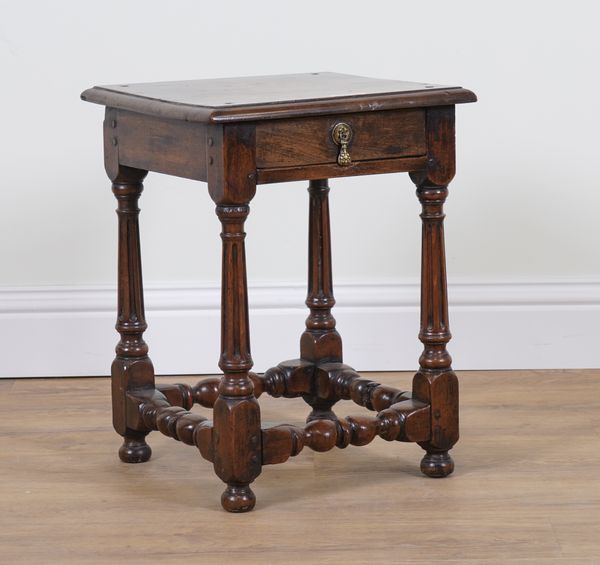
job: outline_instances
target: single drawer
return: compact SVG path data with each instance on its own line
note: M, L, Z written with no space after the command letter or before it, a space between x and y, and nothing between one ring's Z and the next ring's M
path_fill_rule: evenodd
M336 164L342 147L334 141L333 131L337 124L344 123L350 127L351 138L347 146L347 150L353 163L365 161L425 155L426 151L425 124L425 112L421 109L369 112L309 118L276 120L259 123L256 127L256 166L260 169L301 166L321 164Z

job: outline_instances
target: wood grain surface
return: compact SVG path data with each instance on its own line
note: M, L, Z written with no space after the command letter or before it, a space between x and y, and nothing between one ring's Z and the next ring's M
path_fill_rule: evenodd
M176 81L167 82L97 86L82 92L81 99L110 107L177 120L208 122L234 122L353 112L366 112L392 109L456 104L476 101L476 96L470 91L457 86L447 86L381 79L327 72L297 74Z
M202 124L191 124L186 122L141 115L134 112L107 110L116 114L109 134L118 140L117 150L119 162L126 166L168 174L196 180L206 181L206 126Z
M254 512L237 516L223 511L215 494L222 487L210 464L199 457L197 452L157 433L150 437L154 457L147 463L128 466L117 459L118 438L111 426L110 384L107 378L0 380L0 563L80 564L85 563L304 563L600 564L600 395L600 370L568 371L461 372L461 440L454 449L456 472L442 481L422 477L418 465L422 449L415 444L390 444L377 438L367 447L317 453L307 450L280 466L268 466L254 485L258 500ZM303 400L262 397L260 401L264 422L302 424L307 412ZM407 373L371 374L372 379L406 389L413 377ZM353 402L341 402L335 412L344 415L361 411ZM197 377L159 378L159 382L197 382ZM209 415L210 411L200 408L197 413Z

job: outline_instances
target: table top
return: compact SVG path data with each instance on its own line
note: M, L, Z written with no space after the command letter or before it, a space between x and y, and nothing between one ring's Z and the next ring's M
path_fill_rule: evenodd
M235 122L351 112L371 111L412 107L447 105L476 101L476 95L461 87L380 79L326 72L313 73L231 78L97 86L83 92L81 96L83 100L121 109L179 120L203 122Z

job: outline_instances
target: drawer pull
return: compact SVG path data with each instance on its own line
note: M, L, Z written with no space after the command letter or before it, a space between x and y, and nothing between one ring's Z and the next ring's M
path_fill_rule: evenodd
M332 137L335 144L339 146L339 150L337 160L338 166L347 166L351 164L352 160L348 148L349 144L352 140L353 134L351 127L346 123L341 122L335 125L332 131Z

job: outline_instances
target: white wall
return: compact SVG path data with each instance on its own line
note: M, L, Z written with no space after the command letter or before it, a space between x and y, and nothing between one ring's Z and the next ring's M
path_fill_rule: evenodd
M594 322L599 310L600 252L600 189L597 171L600 123L598 101L599 10L593 2L503 1L358 2L190 1L108 0L98 3L57 0L53 2L0 1L0 200L0 326L6 351L0 353L0 375L103 373L112 353L105 345L115 341L107 305L95 301L96 291L115 281L116 221L113 198L101 164L101 107L80 102L79 92L94 84L330 70L379 77L462 85L475 91L481 101L457 110L458 171L447 207L448 273L458 289L477 288L470 306L483 313L469 328L476 336L485 324L487 338L477 345L456 341L463 367L541 366L598 366L593 348L600 336ZM331 198L335 279L342 285L366 285L375 292L384 283L407 289L418 278L420 229L414 188L405 174L333 180ZM141 203L145 278L149 287L215 287L219 274L219 226L204 184L150 174ZM250 284L279 288L305 280L307 201L304 183L259 187L247 226ZM193 366L192 370L214 370L217 354L198 341L195 352L172 352L166 335L152 335L151 349L167 351L158 372L180 371L173 357L209 356L208 366ZM485 290L490 282L519 293L525 281L528 291L519 295L517 313L498 329L490 308L515 309L511 300L497 305ZM554 319L563 332L529 315L541 306L533 297L552 282L563 286L545 301L546 313L567 308L568 317ZM361 368L412 368L414 362L412 342L406 356L380 365L375 346L366 345ZM500 354L485 345L508 339L507 329L517 343ZM61 303L63 287L79 300L75 314ZM59 349L53 341L67 323L72 340ZM534 342L552 345L536 357L525 354ZM269 352L272 362L295 352L295 341L286 350ZM32 327L45 346L30 342ZM371 297L367 308L387 308ZM40 352L33 366L30 361L32 347ZM253 348L264 349L259 331ZM359 318L345 322L351 334ZM298 310L293 320L301 325L304 313ZM581 283L589 290L582 305ZM88 317L100 325L93 333ZM282 310L282 325L291 323Z

